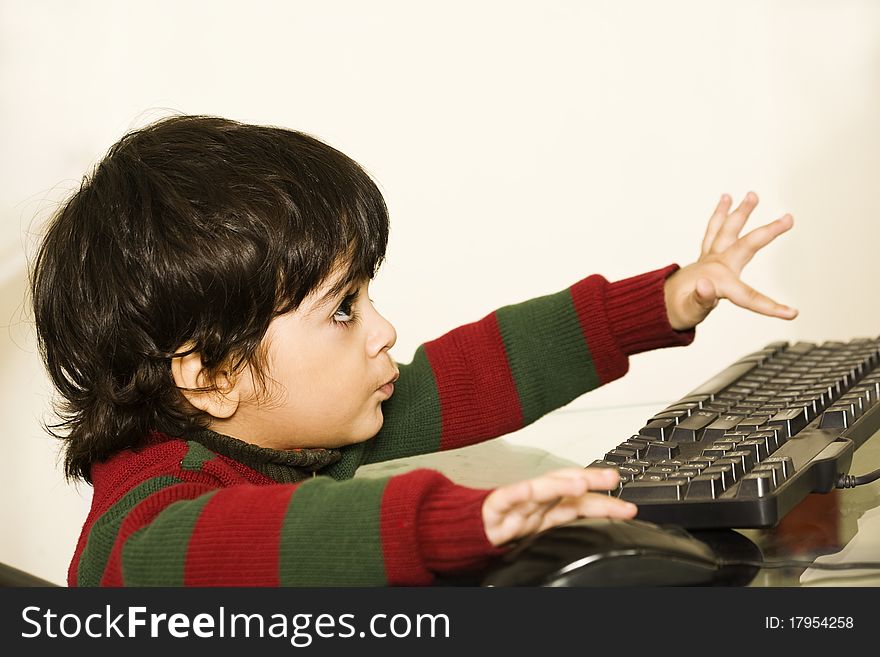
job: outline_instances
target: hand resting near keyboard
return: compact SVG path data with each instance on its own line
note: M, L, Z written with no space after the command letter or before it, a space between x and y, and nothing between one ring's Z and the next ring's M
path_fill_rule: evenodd
M618 486L620 477L615 470L602 468L567 468L553 471L538 477L497 488L484 499L482 510L486 536L493 545L499 546L519 538L583 517L607 517L624 519L633 517L637 510L635 505L608 495L607 491Z

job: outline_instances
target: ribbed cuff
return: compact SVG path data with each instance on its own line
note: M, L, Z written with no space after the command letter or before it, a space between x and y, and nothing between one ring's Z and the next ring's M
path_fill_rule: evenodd
M680 268L676 263L664 268L608 284L606 292L606 310L611 332L623 352L628 355L665 347L689 345L695 338L695 329L677 331L671 327L668 318L664 293L664 285L667 278Z
M505 552L504 548L497 548L490 543L485 533L482 511L483 502L491 490L473 489L449 483L445 486L435 488L430 497L423 503L419 520L419 541L423 558L429 570L440 574L466 571L480 568L486 565L491 557Z
M455 484L439 472L427 469L418 469L411 472L390 478L386 486L382 504L381 532L387 579L390 585L422 585L431 583L435 576L462 573L486 566L492 557L506 550L492 546L485 534L482 515L483 500L491 491L464 487Z

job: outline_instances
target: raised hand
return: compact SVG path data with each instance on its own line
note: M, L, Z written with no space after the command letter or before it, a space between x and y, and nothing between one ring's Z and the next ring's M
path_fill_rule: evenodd
M737 208L731 213L732 198L726 194L722 196L708 224L698 261L679 270L667 279L664 289L668 319L675 330L689 329L703 321L722 297L739 306L764 315L791 320L797 316L797 310L776 302L740 280L741 271L757 252L793 226L793 217L787 214L740 237L739 233L759 201L755 192L749 192Z

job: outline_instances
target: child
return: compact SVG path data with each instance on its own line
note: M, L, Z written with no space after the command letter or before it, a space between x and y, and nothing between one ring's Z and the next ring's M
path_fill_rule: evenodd
M699 261L681 270L676 265L614 283L593 275L558 293L500 309L418 348L411 364L396 366L389 353L396 331L374 308L367 289L384 256L388 233L387 209L377 187L354 161L304 133L208 117L182 116L160 121L122 138L54 217L35 262L31 289L42 357L63 401L53 433L64 440L66 474L94 484L93 503L69 568L69 585L418 585L481 568L511 540L583 516L633 517L637 508L602 491L617 486L616 472L572 467L490 491L459 487L437 472L423 469L385 479L351 479L360 464L469 445L514 431L627 371L629 354L693 341L695 327L722 297L762 314L791 319L797 314L742 284L738 273L757 251L793 225L789 215L738 238L758 199L751 192L734 212L725 194L709 222Z

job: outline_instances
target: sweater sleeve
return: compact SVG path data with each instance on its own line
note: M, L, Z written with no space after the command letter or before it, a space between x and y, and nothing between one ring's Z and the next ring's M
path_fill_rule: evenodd
M417 470L394 478L339 481L320 476L299 484L252 485L240 484L218 489L205 483L166 480L157 486L146 485L141 501L130 500L120 509L109 509L92 527L71 584L117 586L365 586L430 584L436 576L483 568L490 557L502 551L488 543L482 523L482 502L490 491L460 487L435 471Z
M669 325L664 298L664 281L679 268L674 265L613 283L595 274L560 292L496 310L479 321L458 328L418 348L411 363L400 366L400 376L393 396L383 404L384 424L377 436L348 450L338 468L349 471L359 463L373 462L461 447L516 431L589 391L624 375L628 368L628 356L651 349L689 344L694 338L694 330L676 331Z

